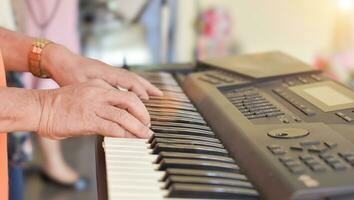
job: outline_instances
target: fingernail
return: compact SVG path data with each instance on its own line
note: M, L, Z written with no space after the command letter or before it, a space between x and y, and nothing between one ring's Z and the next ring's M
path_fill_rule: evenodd
M148 131L148 136L150 137L155 133L151 130Z
M149 100L149 97L147 96L140 96L140 99L145 100Z
M149 123L146 125L150 128L151 127L151 123Z

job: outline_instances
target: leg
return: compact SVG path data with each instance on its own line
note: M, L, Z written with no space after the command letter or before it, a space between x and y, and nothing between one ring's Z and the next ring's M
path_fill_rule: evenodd
M10 163L9 165L9 200L23 200L24 198L23 194L24 190L23 179L23 170L22 168L17 166L12 166Z
M64 160L59 141L51 140L46 138L38 137L38 141L43 163L42 164L43 171L45 174L61 183L67 184L73 183L79 179L79 176L76 171L73 170Z

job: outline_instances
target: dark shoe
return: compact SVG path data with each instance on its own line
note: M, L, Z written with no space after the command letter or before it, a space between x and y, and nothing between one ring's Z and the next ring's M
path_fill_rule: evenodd
M83 191L87 189L89 185L89 181L88 179L83 177L79 177L75 182L71 183L63 183L51 177L44 172L42 170L40 173L40 177L46 182L48 182L64 188L73 189L77 191Z

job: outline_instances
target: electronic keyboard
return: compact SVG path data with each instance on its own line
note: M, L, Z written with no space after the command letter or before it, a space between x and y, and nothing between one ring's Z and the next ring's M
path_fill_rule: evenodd
M163 97L153 97L144 102L150 114L154 135L148 139L134 139L98 137L96 151L96 156L99 199L284 199L354 199L354 93L352 89L328 78L320 71L315 70L306 64L280 52L265 53L199 61L193 70L186 72L137 72L165 92Z

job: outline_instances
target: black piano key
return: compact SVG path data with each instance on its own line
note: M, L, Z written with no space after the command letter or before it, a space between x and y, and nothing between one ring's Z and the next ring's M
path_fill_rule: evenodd
M151 103L144 103L144 104L147 108L149 111L149 108L161 108L174 109L190 111L196 112L196 109L193 107L189 107L181 105L175 105L167 104L159 103L161 104Z
M174 92L169 91L165 91L163 94L164 96L171 97L176 97L188 99L188 98L184 93Z
M196 129L190 128L172 127L166 127L162 126L152 125L151 128L154 132L158 132L163 133L161 132L170 133L174 133L194 135L203 136L210 136L214 137L214 133L211 131Z
M164 178L162 179L164 180L168 177L166 176L175 175L180 175L197 176L214 177L218 178L222 178L233 179L243 181L248 181L247 177L243 174L238 173L234 173L224 172L212 170L192 169L187 169L173 168L170 168L166 169L166 174Z
M149 142L150 142L155 138L167 138L184 139L190 139L204 141L212 142L216 143L220 143L220 142L217 138L206 136L208 137L201 136L197 136L185 134L177 134L161 133L155 132L153 136L150 138Z
M195 124L206 125L206 122L203 120L196 119L183 117L175 116L160 116L155 114L151 114L150 112L150 115L151 121L159 121L170 122L187 123L191 123Z
M163 101L167 100L168 101L173 101L187 103L191 103L191 101L189 99L185 98L170 97L164 96L153 96L149 97L150 100Z
M162 86L157 86L160 90L165 91L180 93L183 93L183 90L179 87L175 86L171 86L161 85Z
M151 148L155 148L153 147L158 143L165 143L180 144L184 144L199 145L211 147L221 148L225 148L224 147L221 143L208 142L204 141L193 140L185 139L180 139L162 138L155 138L151 143Z
M176 91L168 91L164 93L164 95L169 96L182 96L188 98L186 94L182 91L174 92ZM166 87L166 85L162 85L162 87ZM178 87L180 86L175 86Z
M179 85L173 78L169 78L155 77L150 77L148 78L151 83L155 85L164 85L179 86Z
M224 149L222 148L210 147L199 145L178 144L165 143L158 143L154 146L153 151L154 152L152 153L157 154L163 151L171 152L175 152L194 153L214 155L227 156L228 156L228 152Z
M236 164L228 163L213 161L198 160L186 159L181 159L163 158L159 163L159 170L165 170L169 168L173 168L192 169L197 169L214 170L218 171L229 172L238 173L240 169L239 168Z
M172 105L183 107L189 107L194 108L194 105L190 103L181 102L172 100L143 100L143 103L147 105L152 104L162 104L167 105L165 104Z
M171 184L176 183L186 183L211 185L224 186L228 186L244 188L255 189L254 188L250 182L228 179L218 178L212 177L214 178L206 177L189 176L181 175L173 175L171 176L170 176L165 180L166 184L165 188L168 188Z
M186 103L177 102L169 101L163 101L159 102L153 101L149 101L147 102L143 102L146 107L158 107L167 108L178 109L194 111L195 113L196 109L192 104Z
M179 198L184 198L215 199L245 199L243 200L250 199L259 199L259 195L257 191L253 189L235 187L225 186L217 186L198 184L182 184L178 183L176 184L172 184L169 188L169 192L168 197Z
M156 126L161 126L172 127L189 128L204 130L209 131L213 131L207 126L203 125L199 125L187 123L170 122L153 121L152 120L151 125Z
M158 112L162 113L166 112L171 113L182 114L191 116L195 116L201 118L202 118L200 114L198 112L192 111L182 110L166 108L158 108L152 107L147 109L149 110L147 111L152 112Z
M191 153L187 153L169 152L160 152L156 162L160 162L162 158L175 158L188 159L203 160L218 161L230 163L234 163L234 161L232 158L225 156L219 156L203 154Z
M165 117L180 117L185 119L188 120L190 119L197 120L201 121L205 123L204 119L201 118L203 117L196 115L189 115L188 113L176 112L170 112L172 111L164 112L159 112L149 109L148 111L150 115L152 115L158 117L160 116Z

